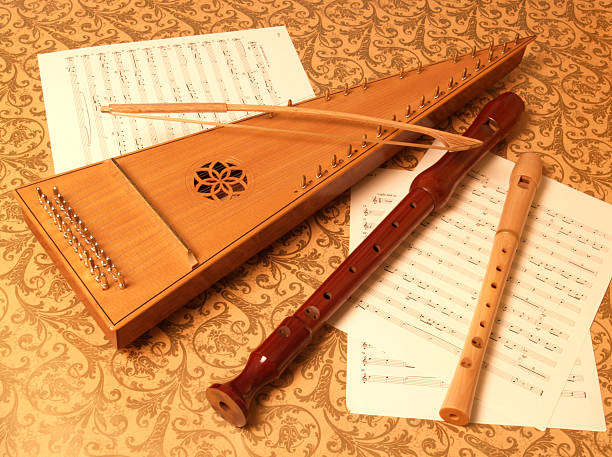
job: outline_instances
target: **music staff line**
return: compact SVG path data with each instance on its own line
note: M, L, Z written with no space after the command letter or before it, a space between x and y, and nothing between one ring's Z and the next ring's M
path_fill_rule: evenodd
M556 232L552 231L548 224L541 222L541 219L536 216L531 217L532 213L539 213L538 208L532 208L530 215L525 227L525 234L522 238L531 237L535 235L553 245L555 249L562 248L569 253L586 259L590 259L600 264L604 262L600 254L590 253L585 250L576 248L574 244L570 241L565 241L557 235L565 235L566 232L562 226L556 224L557 229ZM451 200L452 202L440 216L445 216L449 213L454 212L466 216L472 220L479 219L479 215L489 214L496 217L495 213L486 203L479 203L474 200L459 193L454 196ZM608 252L608 248L605 243L605 240L599 241L587 240L581 237L575 236L571 238L598 252ZM481 220L481 225L489 229L490 232L494 233L497 227L491 224L484 224ZM475 214L469 210L475 208L479 209L482 212ZM542 244L542 249L553 249L547 247ZM488 236L480 238L488 240ZM460 225L457 225L458 228L465 228Z
M464 333L441 322L435 318L427 316L414 307L410 306L408 302L403 303L390 297L382 292L366 283L366 287L371 295L385 302L402 313L412 317L422 323L430 327L451 337L458 344L451 344L450 347L459 347L465 338ZM531 358L552 367L556 365L555 361L545 355L512 340L492 332L491 341L502 345L519 356L512 356L501 353L498 354L498 358L508 364L515 366L521 366L527 357ZM403 319L383 311L379 308L361 300L358 305L363 309L369 310L395 324L408 329L418 328ZM539 338L535 338L531 336L530 342L537 348L543 343L544 347L548 350L554 352L561 352L561 350L557 345ZM425 332L429 335L434 335L430 332ZM450 346L444 346L447 351Z
M455 284L457 289L463 291L471 297L475 298L480 286L480 276L470 272L466 273L466 269L420 248L409 244L397 250L391 255L391 259L398 259L411 267L437 278L445 284ZM579 306L566 300L559 298L527 281L518 281L511 274L507 283L513 285L512 290L521 290L538 295L557 304L576 314L580 312ZM575 322L565 314L547 310L548 315L561 323L573 326ZM473 257L450 248L443 244L439 244L441 248L451 252L460 252L456 257L473 263ZM413 275L405 273L403 277L407 281L416 282L426 289L430 287L429 283L420 280ZM419 237L419 244L424 243L433 246L439 243L431 237ZM583 295L571 288L566 291L568 297L577 300ZM442 271L452 271L456 275L452 278L435 269L438 264L447 267ZM420 258L431 260L435 265L423 265L415 260ZM563 291L565 287L557 287L558 282L552 283L544 281L550 288ZM397 268L393 269L388 265L384 268L390 273L397 273ZM410 256L407 249L415 250L420 256ZM465 274L459 282L456 278L458 273ZM535 271L525 269L531 275L536 275ZM530 301L530 305L543 309L538 305ZM466 304L465 300L457 300L458 303ZM447 296L452 300L458 298L453 296ZM471 279L472 283L466 282Z
M574 233L574 231L589 232L594 236L602 238L607 241L612 240L612 233L605 232L583 223L564 214L562 214L550 208L534 202L532 206L536 211L544 213L551 218L552 221L562 221L565 225L564 232ZM489 186L489 181L487 177L482 174L479 170L475 169L469 172L467 176L471 180L481 184L482 188L487 189ZM539 214L535 213L533 218L542 218ZM467 180L460 185L468 186L473 184L466 185ZM494 186L496 191L500 189L498 186ZM552 226L558 230L561 226Z
M589 254L575 247L575 243L563 241L563 237L569 238L597 251L608 252L607 242L612 237L591 227L593 238L585 237L573 230L571 224L577 221L561 218L565 225L560 224L557 219L553 218L546 221L545 214L550 217L551 210L536 203L533 206L525 228L527 232L535 233L544 238L550 238L552 242L584 257ZM503 202L503 199L489 193L486 190L462 183L460 187L460 192L456 193L447 207L472 217L475 215L468 210L476 207L483 213L499 216L496 210L492 210L486 203L478 202L478 198L482 198L487 202ZM599 262L599 257L594 258ZM494 227L489 226L494 231ZM470 204L463 207L466 203Z
M367 354L368 351L372 352L372 347L365 342L363 343L362 358L362 371L366 369L369 366L382 366L393 367L410 368L414 369L415 367L407 362L399 359L387 358L380 356L371 356ZM584 382L584 376L580 374L571 374L566 381L571 382ZM585 391L565 390L567 396L573 396L572 393L579 392L583 392Z
M520 319L525 320L529 323L535 325L538 329L542 329L554 336L564 339L568 339L568 334L558 327L544 323L543 318L547 317L570 327L574 325L574 321L565 315L551 310L545 310L531 301L526 302L544 312L537 318L523 311L504 305L503 310L509 310ZM469 311L473 309L473 303L476 298L473 294L477 290L474 286L473 291L467 286L467 292L472 294L472 301L466 300L439 288L432 289L431 291L435 295L436 301L443 299L455 305L458 305ZM431 289L430 283L422 281L414 275L403 273L397 268L387 264L382 267L388 273L397 275L407 282L414 284L421 289L426 290ZM437 309L441 306L431 299L414 293L413 291L403 288L402 291L406 298L413 299L434 309ZM446 284L452 283L451 279L441 274L426 269L421 269L427 273L436 275ZM399 290L400 286L392 282L377 277L377 280L386 285L391 289L395 291ZM507 292L507 294L525 301L517 292ZM441 313L450 316L460 316L452 311L445 312ZM547 343L545 348L553 350L556 346L551 343ZM458 271L453 265L453 271ZM455 319L461 322L461 317ZM442 306L442 310L447 309ZM401 257L399 254L396 258Z
M415 240L420 241L421 239L430 240L436 239L436 234L448 239L457 244L457 248L445 247L449 252L464 253L467 248L473 253L470 260L474 265L486 265L487 260L483 245L472 241L470 236L461 236L452 230L446 230L453 225L447 225L443 227L439 224L434 224L432 218L427 218L408 240ZM545 263L537 258L540 257L552 256L566 265L573 265L595 277L597 273L585 266L584 261L577 263L576 257L571 258L544 246L536 241L532 241L528 247L524 247L517 252L517 259L524 255L528 255L530 259L534 259L534 265L538 261ZM577 284L588 286L591 282L584 280L576 280L581 277L578 275L573 275L565 269L557 267L549 270L555 272L565 278L572 277ZM421 235L425 227L429 227L433 224L433 229L426 232L430 235ZM489 237L481 239L485 244L490 241ZM533 250L538 251L538 257L531 253ZM444 222L448 222L449 218L444 219L439 219ZM436 240L437 244L443 242Z

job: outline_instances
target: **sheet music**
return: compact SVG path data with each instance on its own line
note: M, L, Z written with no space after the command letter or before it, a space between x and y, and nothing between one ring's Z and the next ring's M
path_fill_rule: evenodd
M289 99L299 101L315 96L285 27L260 29L102 46L43 54L38 55L42 85L55 169L57 173L200 131L210 126L129 118L100 113L100 106L114 103L215 102L255 104L285 104ZM230 122L254 113L215 113L178 114L172 116L218 122Z
M448 382L421 369L416 364L409 362L412 350L403 346L397 349L405 354L405 359L394 359L383 351L367 343L367 336L351 332L348 336L347 361L347 392L346 400L349 411L356 414L364 414L440 420L438 412L446 394ZM606 431L606 427L595 361L590 339L587 338L581 349L579 358L576 362L562 392L549 423L549 427L577 430ZM471 422L520 426L525 425L526 415L508 416L491 405L482 406L476 398Z
M496 404L503 409L529 417L532 425L545 428L588 331L612 273L612 264L609 253L612 238L605 223L610 217L610 206L548 179L544 179L538 192L523 235L529 242L520 244L493 328L477 393L483 404ZM452 377L474 310L504 200L512 163L491 155L463 181L448 207L439 214L429 217L347 303L348 313L338 321L339 327L349 333L367 326L370 330L368 341L392 353L388 340L414 349L411 361L431 374L448 381ZM409 183L402 171L381 170L377 173L385 175L384 182L371 179L351 195L351 246L355 241L354 236L367 232L392 206L392 200L406 194ZM390 175L403 173L400 184L392 184ZM378 325L371 325L373 316Z

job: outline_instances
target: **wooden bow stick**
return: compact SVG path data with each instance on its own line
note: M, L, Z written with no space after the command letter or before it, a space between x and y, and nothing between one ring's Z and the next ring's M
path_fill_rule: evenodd
M376 138L358 140L351 138L318 132L294 131L246 125L203 121L198 120L147 115L143 113L187 113L210 112L247 111L260 111L268 113L281 113L357 122L419 133L430 136L441 141L444 145L436 148L452 151L470 150L483 144L479 140L426 127L364 115L349 113L291 106L283 106L248 104L202 103L161 103L159 104L113 104L101 107L101 112L124 116L148 119L170 121L265 131L276 133L287 133L332 138L353 141L363 141L431 149L431 145L384 140Z
M487 344L496 313L529 210L542 175L542 162L536 153L523 153L512 171L509 188L501 217L475 312L454 375L439 413L444 421L457 425L465 425L469 423L473 400Z

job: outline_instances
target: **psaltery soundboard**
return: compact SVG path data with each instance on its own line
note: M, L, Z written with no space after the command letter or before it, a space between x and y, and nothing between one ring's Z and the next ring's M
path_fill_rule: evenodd
M413 142L418 134L339 120L293 117L277 113L272 116L264 114L244 120L240 124L287 130L310 131L363 139L352 144L342 139L216 128L41 180L14 190L29 226L112 343L118 348L127 344L309 216L395 154L401 147L367 141L373 138ZM532 36L414 69L302 102L297 106L373 116L433 127L517 67Z

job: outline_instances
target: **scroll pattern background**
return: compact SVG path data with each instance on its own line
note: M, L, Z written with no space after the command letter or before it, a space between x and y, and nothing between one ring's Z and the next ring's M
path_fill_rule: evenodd
M222 422L207 405L203 392L209 383L237 373L248 354L287 314L293 311L348 254L348 195L344 195L265 250L126 349L114 351L27 228L9 190L53 173L36 54L70 48L286 24L316 92L415 66L418 60L426 63L515 35L538 34L519 69L454 117L446 128L460 132L488 98L505 90L515 90L527 103L528 111L519 130L498 153L514 160L519 152L532 150L543 154L546 175L603 200L612 201L611 77L610 72L612 17L608 1L385 1L271 0L194 2L190 0L127 0L123 1L65 0L0 0L0 377L0 456L86 455L97 456L286 455L427 456L577 456L612 455L612 313L609 290L591 329L609 432L598 433L477 425L461 428L438 422L350 415L344 405L346 340L340 332L327 328L278 381L258 398L259 406L249 429L237 430ZM394 159L394 166L412 167L417 159L409 151Z

